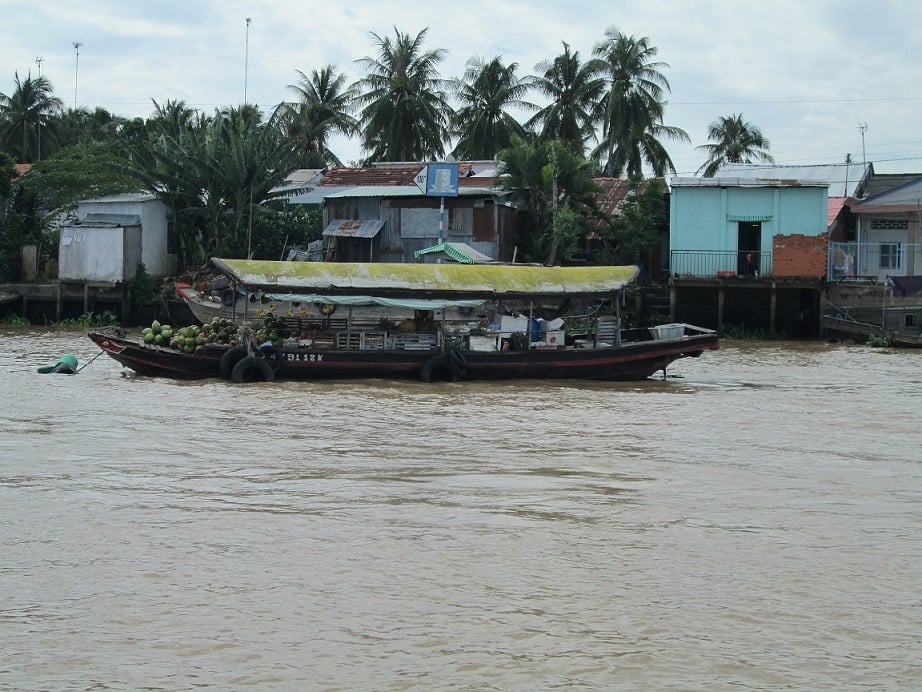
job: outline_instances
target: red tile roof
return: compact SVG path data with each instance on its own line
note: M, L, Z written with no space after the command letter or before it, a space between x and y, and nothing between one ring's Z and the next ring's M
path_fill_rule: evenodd
M18 163L14 164L15 177L19 177L27 173L31 169L32 165L31 163Z
M827 229L831 228L833 224L836 220L840 212L845 204L846 198L842 197L828 197L827 220Z

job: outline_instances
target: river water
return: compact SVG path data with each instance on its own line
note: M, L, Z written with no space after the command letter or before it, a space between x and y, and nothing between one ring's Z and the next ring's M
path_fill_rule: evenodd
M659 689L922 689L922 412L922 353L821 343L725 342L719 351L672 365L669 378L629 384L562 382L500 383L182 383L135 376L104 355L80 332L6 330L0 336L0 688L35 690L144 689L420 690ZM76 376L36 374L63 353L75 353L84 367Z

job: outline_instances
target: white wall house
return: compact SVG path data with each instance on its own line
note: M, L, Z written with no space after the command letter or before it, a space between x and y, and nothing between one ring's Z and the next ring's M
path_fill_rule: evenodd
M883 281L892 276L913 276L922 274L922 177L890 190L867 198L851 206L851 211L857 219L856 243L839 243L837 248L856 257L857 265L854 273Z
M59 247L59 277L66 280L85 281L129 281L135 277L138 262L143 263L147 273L156 279L175 274L177 262L177 249L166 206L152 194L124 194L83 201L78 204L77 222L62 226Z

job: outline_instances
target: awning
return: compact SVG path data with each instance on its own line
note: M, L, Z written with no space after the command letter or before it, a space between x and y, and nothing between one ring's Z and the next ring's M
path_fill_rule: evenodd
M494 259L478 251L464 243L454 243L445 242L419 250L414 253L416 258L430 254L441 253L454 261L465 264L481 264L494 262Z
M384 221L377 219L353 220L346 220L341 219L331 221L323 231L322 236L329 236L363 238L369 239L375 237L384 225Z

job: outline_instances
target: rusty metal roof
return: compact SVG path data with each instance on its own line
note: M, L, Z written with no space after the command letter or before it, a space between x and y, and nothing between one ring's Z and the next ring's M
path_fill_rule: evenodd
M871 168L871 164L852 163L848 164L844 164L786 166L757 164L725 164L712 179L747 179L802 181L818 181L827 183L830 197L842 197L853 196L859 185L868 178Z
M340 167L327 171L318 185L339 187L380 185L387 186L415 186L414 177L429 163L425 162L406 162L376 164L368 167L354 168ZM474 162L460 162L459 167L459 185L467 185L484 186L484 177Z

